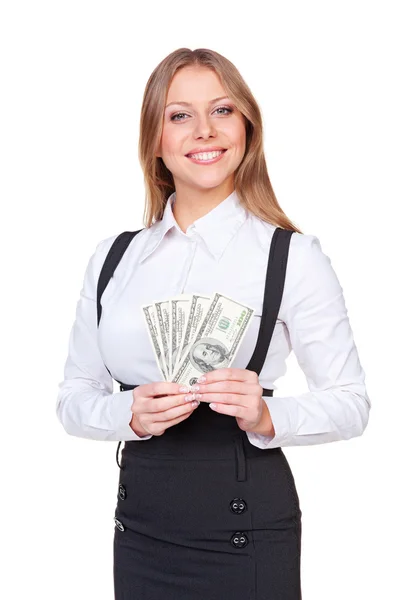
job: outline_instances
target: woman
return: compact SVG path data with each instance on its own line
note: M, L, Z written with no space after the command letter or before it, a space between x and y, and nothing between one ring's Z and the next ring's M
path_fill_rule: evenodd
M88 265L69 344L69 353L57 403L57 415L68 433L85 438L124 441L115 516L114 553L115 598L141 600L223 600L300 600L301 509L293 475L281 447L327 443L361 435L368 423L370 404L339 281L316 236L302 234L285 215L273 193L264 158L261 113L252 94L233 64L213 50L180 48L166 57L152 73L145 90L141 116L140 155L147 191L146 228L101 240ZM212 294L216 291L255 310L253 318L230 367L224 349L205 340L196 346L195 364L205 374L182 387L176 377L162 378L142 313L142 306L186 294ZM292 348L307 379L310 392L292 397L273 397L274 381L286 373L285 361ZM121 391L113 393L113 378L119 382Z

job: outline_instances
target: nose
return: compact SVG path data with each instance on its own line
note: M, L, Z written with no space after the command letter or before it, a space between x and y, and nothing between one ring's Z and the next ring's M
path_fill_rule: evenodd
M207 115L198 115L194 131L195 138L201 138L206 139L210 137L215 137L216 132L216 128L212 122L211 117Z

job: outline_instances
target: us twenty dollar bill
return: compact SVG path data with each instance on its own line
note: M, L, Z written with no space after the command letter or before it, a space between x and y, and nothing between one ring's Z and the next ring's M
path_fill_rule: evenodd
M186 385L194 385L199 377L204 373L220 368L226 368L230 366L235 357L254 314L254 309L217 292L211 297L209 307L194 337L182 353L176 370L171 381Z

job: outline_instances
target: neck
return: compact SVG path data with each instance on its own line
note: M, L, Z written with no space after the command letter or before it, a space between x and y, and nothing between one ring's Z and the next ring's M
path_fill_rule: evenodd
M176 186L176 195L173 210L174 217L180 228L185 233L188 227L195 221L208 213L226 199L234 190L234 184L229 182L227 185L222 185L217 188L213 188L206 190L192 189L192 188L184 190Z

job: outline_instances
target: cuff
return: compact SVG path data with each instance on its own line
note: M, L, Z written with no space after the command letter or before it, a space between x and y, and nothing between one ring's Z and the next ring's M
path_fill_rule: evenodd
M262 397L268 407L275 431L275 435L263 435L251 432L246 432L249 441L253 445L261 449L268 449L292 445L293 437L296 430L296 415L297 405L294 397Z
M131 440L144 441L150 439L152 434L142 437L136 435L130 426L130 422L132 418L132 412L131 408L133 403L133 397L132 390L126 390L112 394L111 399L112 405L111 409L114 416L116 439L120 441L133 441Z

